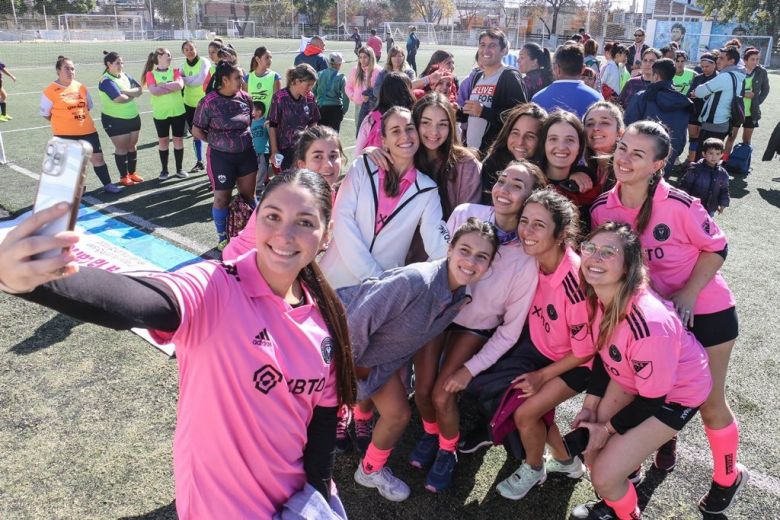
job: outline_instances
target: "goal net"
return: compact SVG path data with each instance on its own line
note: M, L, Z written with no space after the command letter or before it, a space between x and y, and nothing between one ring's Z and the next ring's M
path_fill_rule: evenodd
M384 39L390 36L394 39L395 43L405 49L405 43L409 34L409 29L412 25L416 27L416 34L422 44L438 45L438 41L435 24L431 23L413 22L385 22L385 32Z
M255 22L247 20L227 20L227 36L234 38L242 38L249 37L254 38L256 37L255 28Z
M58 16L59 28L65 41L82 40L99 40L103 41L120 40L140 40L144 38L143 16L139 15L118 14L114 15L79 14L63 14Z

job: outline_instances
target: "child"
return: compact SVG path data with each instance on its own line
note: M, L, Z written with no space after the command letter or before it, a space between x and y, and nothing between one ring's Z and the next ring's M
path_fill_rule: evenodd
M711 217L714 216L715 211L721 214L725 208L729 206L729 179L727 171L720 164L725 145L722 140L715 138L709 138L704 141L702 148L703 158L691 164L681 183L681 187L692 196L699 198Z
M270 155L268 132L266 124L265 109L265 105L263 101L254 101L253 106L251 127L250 128L254 150L257 155L258 171L256 186L256 193L259 195L263 190L267 179L268 167Z
M339 132L342 121L349 108L349 98L346 92L346 78L340 71L343 61L343 56L337 52L329 54L329 69L319 72L317 81L313 90L320 113L320 124L330 127Z
M7 114L6 107L6 103L8 95L3 85L3 73L9 77L16 83L16 77L9 71L4 63L0 62L0 121L7 122L13 118Z

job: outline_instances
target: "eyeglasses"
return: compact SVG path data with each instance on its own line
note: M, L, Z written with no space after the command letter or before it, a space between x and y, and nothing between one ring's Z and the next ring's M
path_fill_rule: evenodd
M580 251L583 256L591 257L598 255L603 260L607 261L615 258L618 254L618 249L613 246L609 245L598 246L590 241L583 241L580 246Z

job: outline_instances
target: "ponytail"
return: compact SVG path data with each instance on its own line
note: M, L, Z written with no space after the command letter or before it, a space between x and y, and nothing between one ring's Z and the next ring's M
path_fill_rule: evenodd
M152 71L152 70L156 63L156 58L157 50L149 53L146 63L141 74L141 85L145 87L147 83L146 78L148 72Z
M351 406L356 402L357 389L354 364L348 330L347 320L344 308L336 293L326 280L316 261L312 261L301 271L300 278L313 296L328 329L335 342L333 362L336 368L336 391L339 406L344 405Z
M661 170L653 174L649 181L647 197L644 201L637 216L636 227L637 233L641 236L649 224L650 219L652 215L653 200L654 194L663 176L663 171Z
M541 60L539 62L540 66L542 70L542 74L543 80L545 85L549 85L554 81L554 77L552 69L552 60L551 55L549 49L544 48Z

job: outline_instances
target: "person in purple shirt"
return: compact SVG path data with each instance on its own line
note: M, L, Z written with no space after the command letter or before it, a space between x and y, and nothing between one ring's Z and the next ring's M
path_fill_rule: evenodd
M233 188L237 185L239 193L247 204L254 207L257 166L257 159L253 148L250 127L253 102L250 95L241 89L242 83L242 70L234 64L222 61L217 66L214 76L215 90L210 93L199 103L194 116L192 131L193 137L208 143L207 156L207 169L214 195L212 214L218 236L218 249L223 249L227 244L227 231L228 207Z
M575 113L580 119L592 104L603 99L601 94L584 84L581 78L582 71L584 64L584 54L581 46L576 44L567 44L556 50L553 67L556 79L552 84L533 95L532 101L549 112L560 109Z

